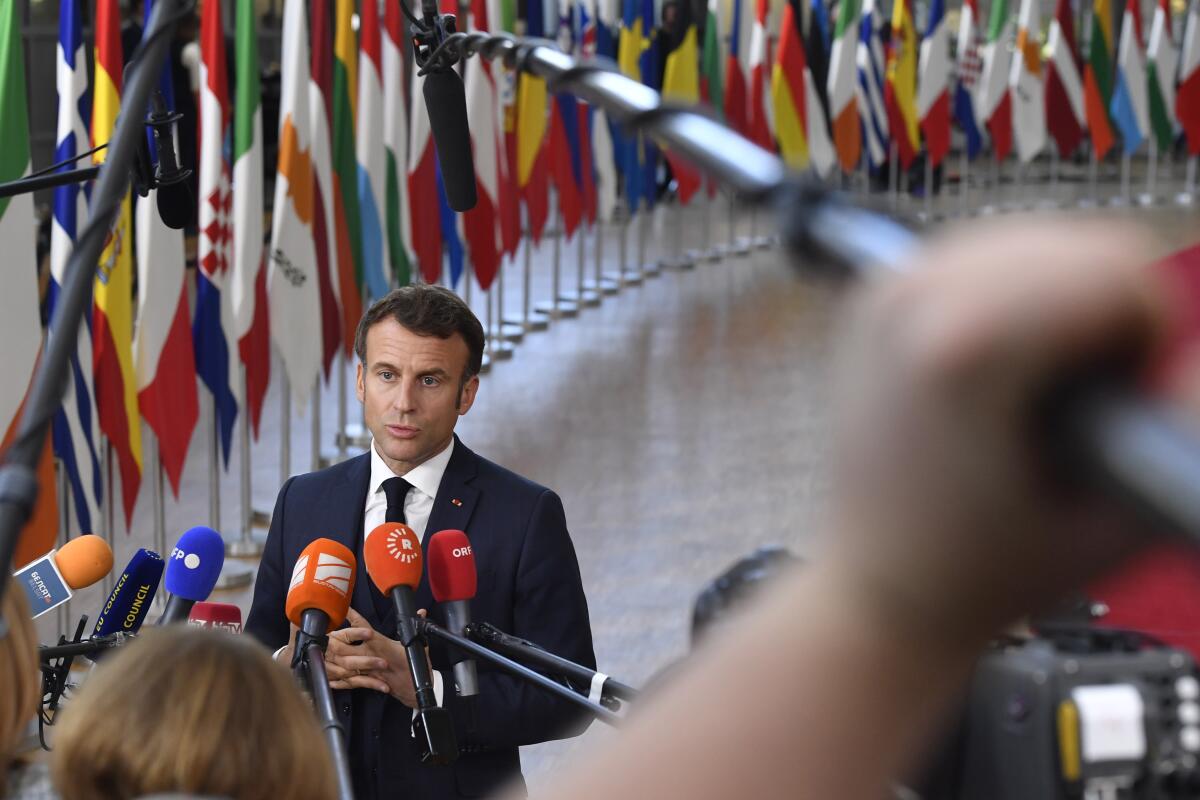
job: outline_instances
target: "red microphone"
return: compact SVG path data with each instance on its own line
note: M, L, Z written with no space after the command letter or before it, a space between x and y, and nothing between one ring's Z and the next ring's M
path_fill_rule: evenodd
M367 572L378 591L392 598L396 610L398 639L404 646L416 696L418 717L415 726L425 732L421 739L425 749L421 760L440 765L452 763L457 757L458 751L452 721L447 710L438 707L423 640L417 629L415 591L419 585L423 569L423 556L420 541L412 529L402 523L390 522L378 526L368 533L364 543L363 555Z
M301 554L294 567L285 604L285 611L289 620L307 633L320 637L328 630L340 626L345 619L349 610L355 579L356 561L352 552L341 543L321 537L310 543Z
M234 634L241 634L243 626L241 609L233 604L205 601L194 603L187 621L192 626L224 630Z
M471 621L470 601L475 596L477 588L477 575L472 548L465 532L458 530L444 530L431 535L429 542L429 580L434 599L444 608L448 630L460 636L465 636L465 628ZM470 697L478 694L478 682L475 662L470 659L464 659L454 664L454 674L457 694L461 697Z

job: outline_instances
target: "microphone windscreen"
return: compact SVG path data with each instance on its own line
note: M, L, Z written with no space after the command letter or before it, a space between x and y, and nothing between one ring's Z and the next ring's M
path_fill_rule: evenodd
M451 529L439 531L430 537L428 547L428 572L430 588L436 601L440 603L473 599L477 589L477 577L472 548L465 532Z
M146 549L139 549L133 556L116 582L97 619L93 635L102 636L119 632L136 633L144 622L164 571L164 561L158 554Z
M166 568L165 588L171 595L193 601L206 600L215 586L223 566L225 551L224 541L220 534L207 526L197 526L186 531L179 539L172 552Z
M159 215L163 223L170 229L183 230L192 218L193 210L191 187L190 181L184 180L170 184L159 184L156 193L156 204Z
M460 212L472 209L477 203L475 170L466 109L465 92L461 77L453 69L430 72L425 76L423 92L448 202L452 210Z
M355 579L356 561L352 552L341 543L321 537L310 543L299 556L294 567L285 604L286 615L293 624L300 626L304 610L315 609L322 611L329 617L331 629L341 625L349 610Z
M73 589L80 589L91 585L99 581L111 571L113 566L113 553L111 547L101 536L89 534L79 536L64 544L55 554L55 562L66 584Z
M189 614L188 624L199 627L216 628L235 633L242 633L242 614L239 607L233 604L204 601L195 603Z
M390 595L392 589L399 586L408 586L415 590L419 585L423 570L423 556L420 542L413 530L403 523L389 522L378 526L368 533L363 548L363 555L367 572L377 589L386 596Z

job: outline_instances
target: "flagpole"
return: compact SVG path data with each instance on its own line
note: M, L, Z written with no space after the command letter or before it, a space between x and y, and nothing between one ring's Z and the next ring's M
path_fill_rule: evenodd
M165 558L167 554L165 511L165 500L163 474L158 437L149 431L149 426L143 425L143 434L148 433L150 450L149 467L152 478L152 499L153 539L155 550ZM157 595L151 605L157 609L161 608L165 603ZM211 526L218 530L218 526Z
M239 538L226 546L227 555L240 558L251 558L261 556L262 549L253 539L253 523L255 515L252 505L251 480L251 443L248 402L244 401L244 413L240 414L239 427L239 435L241 447L240 470L240 480L241 510ZM246 368L243 363L241 370L242 397L248 399Z
M1131 202L1131 156L1127 153L1122 154L1120 181L1121 183L1120 195L1112 200L1112 205L1117 206L1128 206Z
M539 331L546 330L549 325L549 320L546 316L539 314L535 317L531 310L531 285L532 255L533 240L531 234L527 234L525 242L523 272L522 326L525 331Z
M693 269L702 255L699 250L685 247L684 239L686 224L687 207L680 201L676 207L676 245L678 253L678 267L685 270Z
M291 396L290 380L285 370L281 370L280 396L281 404L280 433L280 482L282 486L291 476Z
M899 204L899 183L900 179L899 172L900 168L899 163L898 146L894 140L890 143L889 180L889 188L892 210L897 211Z
M1089 147L1089 172L1088 177L1090 197L1086 196L1080 199L1078 205L1082 208L1094 208L1099 205L1098 190L1098 176L1099 162L1094 144Z
M933 222L933 170L932 159L927 151L925 155L924 174L924 220L926 224Z
M103 506L100 513L103 529L100 534L108 543L110 547L115 544L115 515L114 511L113 460L112 446L107 436L103 436L101 442L101 456L104 472L104 484L102 502ZM106 574L102 583L102 589L105 596L109 594L113 586L113 577L111 572Z
M321 379L320 372L318 372L314 388L312 400L311 441L311 471L317 471L322 468L321 445Z
M494 323L493 309L498 303L497 293L489 289L485 294L487 330L489 334L488 339L488 348L493 361L506 360L513 356L513 348L498 331ZM503 258L502 256L497 278L497 289L499 286L499 277L503 271Z
M345 460L348 454L346 430L348 422L347 393L347 375L349 367L344 348L339 346L337 356L337 433L335 440L339 461Z
M961 164L960 173L960 208L963 214L967 216L971 215L969 200L969 170L970 160L967 148L965 146L960 155Z
M577 316L578 308L575 304L562 300L561 284L561 254L564 224L556 202L554 206L551 226L553 230L552 251L551 300L536 305L535 310L545 315L551 320Z
M1057 145L1052 143L1050 149L1050 191L1049 204L1053 207L1057 207L1061 205L1059 198L1059 158Z
M1153 206L1156 202L1155 192L1156 188L1156 175L1158 158L1157 141L1155 135L1150 135L1147 163L1147 176L1146 191L1138 199L1139 205L1146 207Z
M620 260L619 265L621 286L630 285L638 285L642 283L643 278L639 270L631 269L628 264L628 247L629 231L632 221L632 214L627 214L623 217L620 238Z
M209 448L209 526L219 531L221 523L220 486L220 435L215 396L209 393Z
M724 255L722 247L713 241L713 210L718 201L718 194L713 193L708 196L705 211L705 229L704 238L705 248L703 252L703 257L710 262L720 261Z
M1197 156L1193 155L1187 158L1186 165L1184 191L1177 196L1176 200L1177 204L1185 206L1190 206L1194 204L1195 200L1195 189L1197 165Z
M503 341L510 342L514 344L519 343L524 339L525 328L520 321L509 320L505 318L506 308L504 300L504 279L506 260L510 265L514 259L502 255L497 277L497 296L496 300L497 316L497 326L498 334Z
M55 486L59 500L58 507L59 516L58 547L64 545L70 538L70 524L73 501L70 490L64 465L60 458L54 457L55 473ZM58 607L56 619L56 629L58 634L71 636L71 632L67 630L67 621L70 617L70 598Z
M596 287L588 287L586 279L586 254L585 250L586 240L586 227L582 222L576 233L577 245L577 284L578 288L576 301L582 306L595 307L601 304L601 291L598 283Z
M647 244L649 228L653 226L660 205L656 204L654 208L644 207L639 217L638 238L638 250L639 270L644 277L658 277L661 273L658 262L647 257Z

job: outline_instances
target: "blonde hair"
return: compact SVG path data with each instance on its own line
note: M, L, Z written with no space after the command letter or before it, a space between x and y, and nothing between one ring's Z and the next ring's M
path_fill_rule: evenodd
M251 800L286 797L296 800L325 800L337 794L332 762L313 713L288 674L255 641L226 633L185 626L173 626L150 631L105 661L66 708L54 745L51 775L64 800L107 800L163 792L179 792Z
M16 755L16 748L23 738L26 726L36 713L40 702L40 674L36 634L28 604L23 591L14 579L10 579L0 602L0 611L7 629L0 641L0 745L0 795L2 795L8 772Z

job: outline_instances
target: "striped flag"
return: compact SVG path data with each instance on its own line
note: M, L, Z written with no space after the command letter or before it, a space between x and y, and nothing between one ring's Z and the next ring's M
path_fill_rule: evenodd
M742 17L743 13L742 4L750 0L733 0L730 46L727 58L724 91L724 112L725 120L731 128L745 136L749 136L749 124L746 79L743 73L740 58ZM643 34L638 21L637 38L640 39ZM629 7L633 4L627 0L626 6ZM621 32L624 40L625 29ZM632 32L632 26L626 25Z
M1057 0L1055 16L1051 23L1048 36L1049 54L1046 65L1045 104L1048 131L1057 145L1060 157L1067 158L1076 150L1083 139L1086 122L1083 83L1080 76L1079 58L1073 30L1070 0Z
M497 66L492 76L497 80L498 100L498 111L502 120L501 148L500 195L499 213L502 244L504 252L510 256L515 256L521 238L520 205L520 191L517 180L516 135L516 71L499 62L494 62ZM492 5L489 12L489 19L502 30L512 32L516 17L515 0L489 0Z
M987 41L983 48L983 67L976 102L977 113L984 119L992 140L993 154L997 162L1001 162L1007 157L1012 145L1012 114L1010 94L1008 84L1011 62L1009 43L1012 36L1007 0L993 0L988 25Z
M540 242L548 214L547 116L548 102L547 88L544 80L522 71L518 77L516 137L517 180L523 202L526 208L529 233L534 243ZM545 33L545 23L541 0L527 0L526 32L527 36L542 37Z
M1110 115L1112 87L1112 58L1113 48L1111 0L1094 0L1088 52L1084 73L1084 90L1086 119L1092 142L1092 147L1098 160L1103 159L1116 141Z
M1150 120L1159 150L1165 151L1170 148L1174 136L1176 92L1175 84L1179 55L1172 37L1170 9L1166 0L1159 0L1154 14L1147 55L1148 92Z
M471 57L465 64L466 103L476 181L477 205L463 214L464 233L477 281L486 292L499 270L502 245L497 211L500 195L500 144L501 124L496 87L492 72L493 64L485 59ZM483 31L490 31L487 4L479 3L472 13L471 28Z
M954 115L966 138L967 157L974 159L982 147L982 121L976 111L975 93L980 74L981 64L979 51L980 41L978 27L978 13L977 0L964 0L960 15L960 26L957 44L957 80L955 86Z
M1187 137L1189 155L1200 155L1200 6L1200 0L1192 0L1187 13L1181 57L1180 80L1177 96L1178 117Z
M233 214L231 296L234 337L245 373L246 396L244 400L253 434L257 439L263 404L270 376L270 349L266 268L263 240L263 140L260 79L254 4L240 2L237 6L236 29L236 76L237 102L234 113L232 210Z
M773 124L769 102L771 92L767 70L766 58L768 5L766 0L756 0L754 21L752 28L749 57L750 73L750 101L748 114L749 138L768 151L774 151Z
M335 19L332 108L333 137L332 142L332 162L334 177L334 190L340 198L349 259L339 258L339 295L342 305L343 337L348 354L353 346L354 331L362 312L363 270L362 225L358 193L358 176L355 150L357 110L357 45L353 28L354 0L335 0ZM342 247L339 241L339 254Z
M897 146L901 166L906 170L915 158L920 148L920 140L916 99L917 42L911 0L896 0L893 7L891 48L888 53L885 92L885 105L888 112L889 126Z
M645 41L642 30L642 20L638 11L637 0L623 0L622 17L619 34L617 62L623 75L633 80L641 81L641 67L639 61ZM613 133L616 144L618 163L624 182L624 190L631 212L635 213L644 194L642 183L645 176L640 166L638 139L616 128ZM742 133L745 129L745 99L743 82L740 109L741 128L736 125L730 115L730 94L726 92L726 119L732 127ZM736 69L740 76L740 66L734 64L735 58L731 57L726 69ZM736 6L741 0L734 0Z
M591 131L598 187L598 217L605 222L611 221L619 201L618 186L618 169L616 159L616 144L611 126L603 109L595 107ZM611 16L612 4L606 0L598 0L597 13L595 55L615 60L617 53L613 20Z
M555 187L565 236L570 237L583 220L583 186L581 142L579 127L579 105L575 95L563 92L554 94L548 139L550 166L550 175ZM572 29L570 0L560 0L559 29L560 46L566 53L574 52L574 39Z
M859 16L859 0L841 0L830 56L828 80L828 91L834 144L842 170L848 174L857 169L861 155L861 129L857 99L857 44Z
M411 282L410 258L407 245L411 240L411 228L407 180L407 161L409 128L405 92L405 63L403 45L405 40L400 3L394 0L385 3L384 32L382 51L384 122L383 133L386 163L385 175L387 247L392 272L398 285L405 285Z
M1044 148L1046 136L1046 113L1038 28L1040 17L1037 0L1021 0L1015 56L1011 66L1010 81L1014 137L1016 142L1018 157L1022 163L1028 163Z
M586 102L577 100L580 132L581 190L584 218L590 226L595 224L597 217L598 196L593 149L592 130L593 108ZM595 10L593 0L580 0L575 7L574 28L575 56L586 59L593 59L596 54L596 37Z
M700 86L701 96L711 110L720 115L724 110L724 91L720 64L721 60L719 0L708 0L707 7L704 40L701 57L700 74Z
M358 95L356 131L357 181L362 240L362 273L369 295L373 298L382 298L390 289L391 260L387 252L387 241L383 214L386 210L386 158L383 137L383 91L381 67L382 47L377 0L367 0L361 4L359 32Z
M234 423L238 411L240 383L235 356L236 340L233 335L231 292L229 285L231 180L230 162L231 130L225 40L223 32L220 0L206 0L202 7L201 28L201 60L199 160L199 230L197 287L193 335L197 372L213 397L224 459L228 466Z
M333 87L332 23L330 0L312 0L311 66L309 92L310 96L310 149L313 174L313 234L321 304L322 364L327 380L339 346L344 342L347 356L352 349L354 333L361 311L361 296L354 290L348 298L341 297L341 278L344 273L353 287L353 261L341 192L337 190L332 165L332 101ZM348 317L343 324L343 306Z
M659 51L659 43L654 34L656 27L655 5L654 0L641 0L641 53L638 61L642 83L661 93L661 77L660 66L662 55ZM650 137L642 137L640 142L641 146L641 166L643 174L640 183L646 208L652 210L657 199L657 166L659 158L658 147Z
M157 189L151 189L147 197L137 200L137 329L134 345L139 409L157 438L161 463L176 497L191 438L198 419L196 372L190 326L190 312L186 288L183 232L166 227L157 211ZM167 108L174 110L174 100L169 65L163 64L158 89ZM150 0L144 4L145 19L148 24L154 3ZM149 132L151 157L157 160L153 137Z
M1149 121L1146 74L1143 58L1140 6L1136 0L1128 0L1122 24L1113 94L1110 109L1113 118L1122 135L1123 153L1133 155L1149 133Z
M798 10L798 0L789 0L783 11L777 56L773 69L771 92L780 150L785 162L794 169L801 169L811 163L812 155L809 140L810 117L814 110L821 114L820 104L807 66ZM823 112L820 118L811 122L811 127L824 127ZM832 143L827 139L829 162L833 160Z
M320 298L316 278L313 231L313 182L309 141L309 76L308 37L304 3L292 2L285 5L282 38L279 144L270 249L271 263L268 281L271 335L281 357L289 381L303 408L308 392L320 372L322 358L321 333L312 322L320 317Z
M132 347L133 309L133 262L130 202L127 194L121 204L117 220L99 261L93 295L94 367L96 398L100 429L107 436L116 456L121 479L123 506L127 527L131 521L140 483L142 457L140 423ZM93 115L91 129L93 146L110 140L120 108L123 63L118 0L98 0L96 5ZM104 161L105 150L92 155L96 162Z
M414 100L414 113L410 116L409 159L407 170L409 197L414 199L410 207L413 236L412 246L417 264L426 283L436 283L442 273L442 225L440 208L431 201L439 195L436 155L427 113L423 107L423 87L425 78L414 69L412 73L412 86L411 95Z
M950 31L944 12L944 0L932 0L925 35L920 45L920 77L917 96L917 111L920 122L920 128L925 138L928 155L935 167L939 164L948 152L950 144L950 101L949 92L951 69L949 46Z
M700 102L699 50L697 40L697 30L690 13L690 6L685 3L679 7L679 18L676 23L684 30L681 41L667 54L665 60L662 93L664 99L680 104L694 106ZM701 177L695 167L671 152L665 152L666 157L676 180L680 203L686 205L701 186Z
M0 386L0 425L4 435L0 453L11 443L41 348L42 336L37 284L36 231L32 194L24 194L0 200L0 238L6 249L5 291L0 302L0 330L5 346L5 379ZM5 3L0 9L0 182L26 177L30 163L29 123L20 3ZM32 515L21 533L14 555L14 563L20 566L52 550L58 531L57 503L50 436L46 437L37 469L39 489Z
M864 0L859 38L857 46L858 109L870 167L880 169L889 158L890 136L886 108L884 100L885 61L882 43L882 14L878 8L876 0Z
M71 355L70 374L62 405L53 422L52 435L54 452L62 463L70 489L78 531L93 531L93 520L97 521L102 494L102 478L96 446L96 410L93 389L93 354L91 317L86 316L79 328L76 352ZM63 0L60 4L60 23L57 56L58 117L55 163L75 157L84 150L89 139L87 121L91 114L86 60L82 32L83 28L79 0ZM81 223L86 219L86 199L81 185L71 183L54 188L50 251L50 277L47 289L46 313L53 334L55 309L65 276L66 265ZM66 164L62 170L73 169L75 164Z

